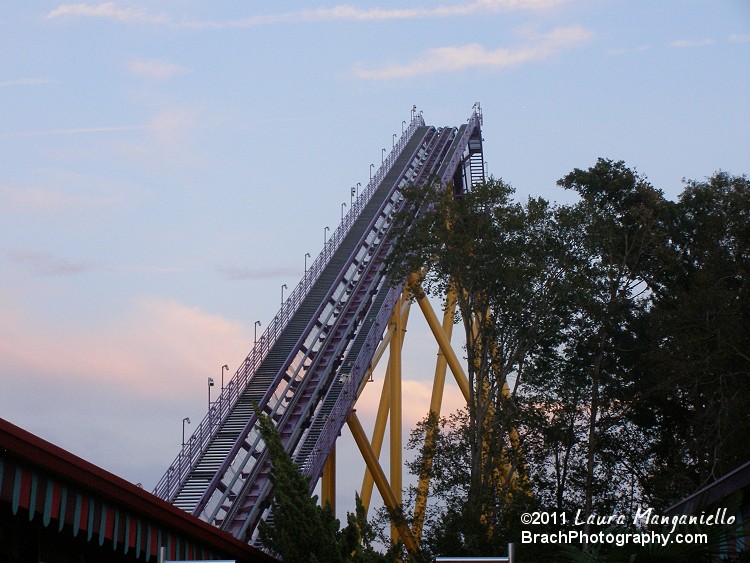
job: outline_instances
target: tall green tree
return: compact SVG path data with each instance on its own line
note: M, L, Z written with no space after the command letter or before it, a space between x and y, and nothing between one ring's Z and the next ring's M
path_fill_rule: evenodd
M513 189L502 181L493 179L459 196L437 183L404 189L407 210L396 217L396 244L388 264L394 281L404 280L410 273L418 272L420 284L412 288L415 294L445 295L450 288L457 294L458 316L463 323L470 393L462 442L466 444L468 481L463 502L446 510L444 517L452 521L445 528L460 537L465 554L485 554L508 541L499 533L512 518L509 511L519 498L527 498L527 475L518 428L521 423L515 397L525 377L525 370L530 358L541 350L555 348L559 343L559 328L570 311L564 297L573 278L567 272L578 270L571 263L575 260L566 249L569 225L544 199L530 199L523 205L512 200Z
M261 435L268 449L272 467L271 477L274 487L270 523L262 521L259 530L261 542L281 556L284 561L319 563L387 563L398 561L398 548L394 548L384 555L375 550L372 544L376 536L366 518L366 514L358 496L356 498L356 513L347 515L347 526L342 530L329 504L324 507L319 507L317 496L310 496L310 480L304 477L283 447L276 427L267 415L260 413L258 418Z
M583 245L588 264L588 279L579 289L583 297L577 300L580 310L570 333L564 369L579 373L579 379L586 382L587 413L585 444L585 471L582 486L584 515L588 517L597 508L601 510L623 509L628 491L632 493L636 477L633 473L641 463L623 452L639 453L639 448L632 448L639 439L638 429L627 424L627 411L632 407L638 374L633 369L629 354L633 347L633 330L638 318L648 310L655 289L653 268L666 240L664 225L666 206L662 193L621 161L600 159L587 170L575 169L558 182L561 187L577 192L580 198L574 209L583 227Z
M750 457L750 343L750 182L747 177L719 172L704 181L688 181L677 202L672 206L669 227L669 256L663 261L659 281L661 288L641 333L646 344L640 367L650 384L643 389L648 399L637 412L638 420L653 425L652 438L648 444L654 465L645 481L647 491L656 504L669 504L737 467Z
M413 291L439 295L454 287L458 296L457 320L463 321L471 395L465 412L440 420L426 420L414 436L418 444L436 427L437 439L415 460L414 473L425 471L424 457L433 456L431 494L439 500L428 516L427 542L432 553L478 554L501 551L508 538L517 537L517 512L535 505L589 514L625 514L641 504L661 509L745 462L750 454L750 303L750 184L747 178L718 173L704 182L687 182L678 202L669 202L647 179L619 161L600 159L590 169L575 169L558 182L561 187L579 194L576 204L556 207L536 198L522 204L512 201L512 188L496 179L458 197L437 185L404 190L408 209L396 218L397 242L389 268L396 281L419 271L421 284Z

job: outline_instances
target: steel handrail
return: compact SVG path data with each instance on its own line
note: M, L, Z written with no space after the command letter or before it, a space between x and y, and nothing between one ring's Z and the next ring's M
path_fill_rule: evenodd
M173 500L185 479L192 469L197 464L215 432L228 417L251 377L257 370L300 305L343 241L348 232L417 129L425 124L421 114L416 114L408 127L359 196L338 227L325 243L324 247L267 327L235 374L221 392L220 396L210 405L208 412L179 453L164 475L154 488L154 494L166 500Z

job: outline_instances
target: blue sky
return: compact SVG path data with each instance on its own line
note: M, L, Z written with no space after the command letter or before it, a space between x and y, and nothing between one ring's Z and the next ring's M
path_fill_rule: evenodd
M118 1L100 3L10 2L0 12L0 416L150 489L178 451L183 416L198 422L206 410L206 377L218 380L223 363L234 371L252 346L254 321L267 325L279 306L281 284L293 287L302 275L306 251L315 256L323 245L324 226L336 226L351 186L368 181L371 162L377 166L415 103L429 125L459 126L479 100L484 116L485 156L490 173L515 185L519 194L566 200L554 182L572 169L592 166L599 156L625 161L673 199L681 191L683 178L700 179L720 169L739 175L750 171L750 3L746 0L432 0L352 4L283 2ZM427 405L434 347L416 324L406 344L414 356L407 371L408 421L421 417ZM359 405L363 418L369 417L374 399Z

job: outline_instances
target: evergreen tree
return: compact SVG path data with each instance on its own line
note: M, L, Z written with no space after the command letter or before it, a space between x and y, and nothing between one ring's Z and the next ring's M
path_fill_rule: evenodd
M372 544L376 536L367 519L360 498L356 495L356 512L347 514L347 526L342 530L329 504L324 507L319 506L317 497L310 494L310 482L301 473L283 447L278 431L269 417L260 412L258 416L260 432L268 450L272 465L271 480L274 486L271 523L261 522L259 528L261 541L280 556L284 561L318 563L391 563L398 560L400 546L394 547L385 554L377 552Z

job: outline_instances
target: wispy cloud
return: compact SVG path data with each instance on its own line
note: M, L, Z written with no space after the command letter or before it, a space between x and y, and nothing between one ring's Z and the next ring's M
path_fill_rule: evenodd
M227 267L216 267L216 271L226 279L233 280L252 280L271 279L275 278L299 275L299 271L286 268L270 268L261 270L259 269Z
M199 121L199 117L200 109L184 106L164 109L154 116L149 122L146 128L161 144L172 147L183 143Z
M50 84L55 83L55 81L47 78L23 78L19 79L16 79L0 81L0 87L22 86L35 85Z
M148 60L139 59L128 61L127 66L128 70L133 74L150 78L161 79L168 79L176 75L188 72L189 68L164 60Z
M64 258L47 253L28 251L11 251L7 255L12 262L24 267L33 274L41 276L66 275L85 273L99 267L97 265L89 262L74 262Z
M626 48L609 50L608 53L610 55L617 56L638 53L645 52L651 50L652 46L649 44L645 44L640 46L630 48Z
M82 134L103 133L122 132L142 130L146 127L143 126L112 126L108 127L97 127L77 128L38 130L10 132L0 132L0 137L4 138L25 137L56 136L61 135L75 135Z
M75 207L80 207L82 198L78 196L65 193L61 193L57 190L52 190L35 187L28 187L24 188L12 186L0 186L0 210L12 213L19 210L58 211L68 208Z
M470 68L502 69L549 58L564 50L580 45L585 42L592 36L591 32L580 26L572 26L556 29L549 33L538 37L528 44L520 47L489 49L477 43L454 47L444 47L427 50L410 62L405 64L393 63L370 69L359 66L355 69L355 76L362 79L383 80L406 78L423 75L458 71Z
M349 4L341 4L328 8L308 9L260 15L221 21L181 19L164 14L155 14L143 9L129 8L120 8L113 1L96 5L83 3L62 5L46 14L47 19L66 17L84 17L105 19L128 24L164 24L177 27L197 29L214 29L249 28L258 26L296 22L356 21L362 22L456 17L487 13L514 11L542 11L551 9L568 2L568 0L476 0L472 2L460 2L456 4L433 7L399 8L363 8Z
M750 33L746 34L735 34L731 35L728 37L728 41L734 43L741 43L750 42Z
M690 48L708 46L713 44L716 42L712 39L708 38L701 39L683 39L674 41L670 43L670 47L681 48Z
M169 19L166 15L160 14L154 14L143 9L133 8L120 8L113 2L107 2L96 5L83 3L71 4L64 4L49 12L45 17L48 19L52 19L60 17L92 17L113 20L122 23L159 24L168 23Z
M49 168L41 172L33 173L33 179L21 184L0 183L0 218L4 215L11 216L15 214L52 215L58 218L65 213L74 213L77 220L83 220L84 214L89 213L101 219L103 212L119 211L130 205L133 199L138 197L140 190L139 185L117 179L109 175L101 175L80 173L64 169ZM38 221L47 221L46 217L34 217Z
M0 382L19 381L18 385L8 387L0 395L0 411L4 417L134 482L143 482L146 489L150 489L171 461L180 444L180 418L190 415L194 424L186 428L190 433L206 411L206 375L213 375L217 382L221 365L228 364L233 372L244 359L252 344L252 332L246 325L185 304L162 298L143 298L127 303L124 312L106 316L101 321L87 322L81 318L68 322L53 321L24 306L24 299L8 299L0 292Z

